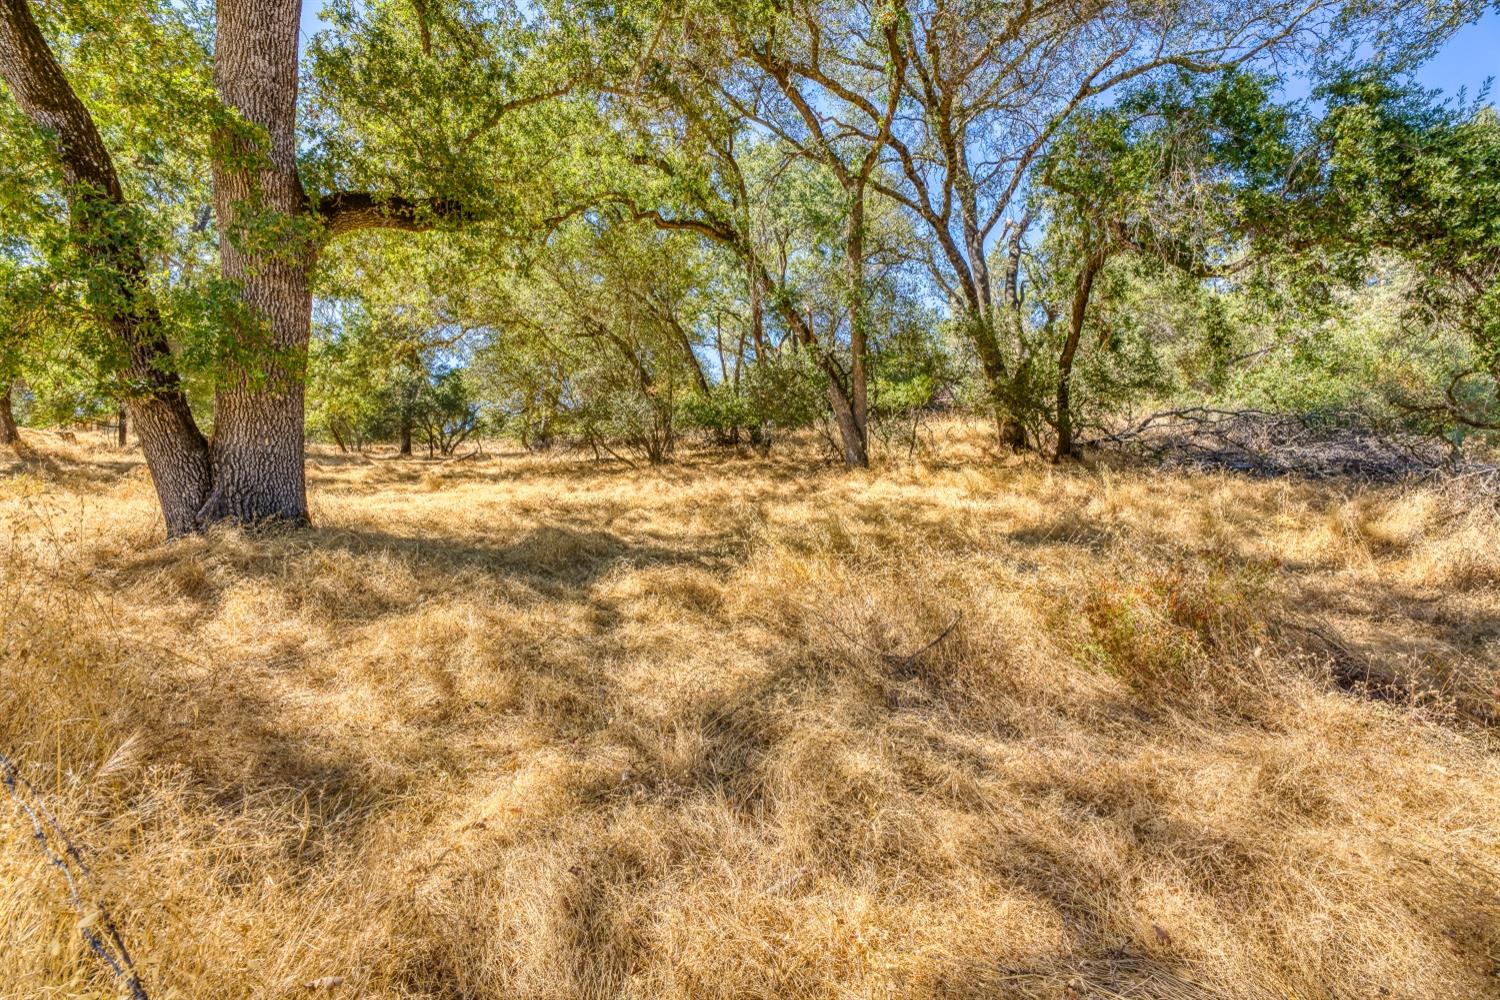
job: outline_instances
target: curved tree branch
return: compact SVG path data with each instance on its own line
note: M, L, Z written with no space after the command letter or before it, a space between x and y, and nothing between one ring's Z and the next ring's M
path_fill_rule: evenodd
M330 238L335 238L360 229L377 228L411 231L424 231L449 221L474 220L475 214L457 201L443 198L410 199L403 196L351 191L340 191L319 200L313 211L324 221Z

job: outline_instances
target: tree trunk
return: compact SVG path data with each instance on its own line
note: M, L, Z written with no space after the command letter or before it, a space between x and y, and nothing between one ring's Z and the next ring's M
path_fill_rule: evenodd
M864 444L864 430L856 415L854 403L844 381L845 376L834 359L817 344L810 311L805 323L799 316L797 328L803 343L827 378L827 396L839 433L839 444L843 460L847 468L863 468L868 466L868 457ZM795 311L789 311L796 317Z
M839 431L843 461L848 468L868 468L868 456L864 448L863 430L856 415L853 403L833 372L830 372L828 397Z
M867 337L867 316L865 294L864 213L865 204L864 185L861 181L853 187L850 209L846 226L846 280L848 284L851 359L848 416L839 415L845 463L849 468L867 468L869 464L868 447L868 381L866 367Z
M663 317L677 334L679 343L683 350L684 356L690 367L699 390L706 398L711 392L711 386L701 362L694 349L688 332L674 316L669 313ZM720 348L721 370L721 379L724 374L724 364L722 348Z
M863 447L862 431L855 419L853 402L843 383L843 374L832 358L817 342L811 306L805 317L789 304L785 295L777 295L772 298L790 333L790 339L794 352L799 342L811 353L813 358L828 379L827 395L840 433L840 443L844 461L848 467L865 467L869 462ZM757 263L763 287L774 288L762 266Z
M1089 257L1077 279L1070 313L1068 334L1059 359L1059 373L1056 397L1056 420L1057 442L1054 461L1076 456L1071 415L1070 394L1071 373L1079 344L1094 281L1103 263L1103 254L1096 252Z
M126 407L123 403L118 407L117 416L117 446L122 449L126 447L128 443L128 434L127 411Z
M409 410L403 410L401 417L399 455L404 456L412 456L412 435L413 427L412 420Z
M82 252L100 267L88 301L101 323L124 349L126 361L121 374L131 395L127 401L163 511L169 538L196 530L196 512L209 491L211 473L208 448L194 421L181 387L156 305L151 301L146 281L145 255L133 227L118 218L131 212L111 158L91 116L72 89L31 16L26 0L0 0L0 72L20 110L51 136L62 170L72 233Z
M8 445L17 448L20 444L20 436L14 419L12 405L12 397L13 387L8 382L0 396L0 445Z
M297 0L218 0L214 80L221 99L247 122L266 130L268 149L244 134L221 137L226 152L212 166L222 275L237 286L248 315L245 327L238 331L242 343L268 343L263 369L232 372L217 396L215 431L212 443L213 490L200 511L200 521L234 520L245 523L275 520L305 525L309 521L304 472L304 373L311 315L310 270L315 258L317 230L307 212L296 164L297 44L301 3Z
M1004 282L1004 311L1016 344L1024 343L1024 322L1021 297L1020 272L1024 235L1031 223L1031 214L1027 214L1012 232L1007 249ZM991 380L992 390L996 400L996 426L1001 445L1014 451L1024 451L1027 445L1025 430L1010 405L1003 400L1006 375L1002 362ZM1024 358L1016 377L1019 381L1025 370ZM998 356L998 343L993 349Z
M980 367L994 410L998 441L1002 447L1021 452L1026 449L1026 433L1014 411L1014 405L1008 397L1011 378L1003 357L992 321L982 313L970 312L965 320L980 363Z
M762 361L765 353L764 334L764 310L763 303L764 287L752 257L747 269L749 273L750 332L755 351L755 359L757 364Z
M169 539L199 531L198 514L210 490L212 470L209 448L194 421L185 397L180 392L168 397L148 396L129 399L127 407L156 489Z
M91 289L90 305L129 359L120 372L129 411L159 495L169 537L195 531L214 520L307 522L304 470L304 376L311 310L309 275L321 239L368 227L425 230L436 213L456 211L449 202L420 203L363 192L334 192L313 211L297 178L296 113L300 0L218 0L214 79L219 95L252 129L229 125L217 139L213 173L222 274L237 286L245 308L232 331L240 346L266 364L228 371L218 396L213 444L198 431L176 373L173 355L145 279L146 257L134 227L119 219L132 211L94 121L65 78L23 0L0 0L0 73L20 109L52 139L62 169L74 238L101 275Z

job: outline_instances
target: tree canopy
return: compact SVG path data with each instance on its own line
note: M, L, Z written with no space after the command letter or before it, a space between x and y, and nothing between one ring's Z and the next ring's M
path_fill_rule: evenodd
M302 45L299 3L5 1L0 26L0 376L27 421L73 421L129 407L172 535L223 519L307 521L301 459L308 433L350 449L390 440L446 453L476 434L514 433L531 448L571 442L651 462L668 461L682 433L768 448L780 430L823 424L841 462L862 467L879 441L928 407L965 405L990 416L1003 445L1074 457L1081 437L1152 403L1277 399L1301 407L1358 405L1372 418L1457 439L1500 427L1500 123L1484 94L1463 102L1409 84L1411 70L1486 5L1406 0L1064 5L960 0L516 4L485 0L335 0ZM1311 100L1285 101L1280 84L1294 71L1316 84Z

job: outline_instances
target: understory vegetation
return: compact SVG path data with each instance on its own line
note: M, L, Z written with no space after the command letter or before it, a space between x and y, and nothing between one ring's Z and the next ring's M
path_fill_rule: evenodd
M817 436L797 435L767 457L697 446L660 469L497 445L462 463L313 451L310 462L315 528L267 534L224 528L164 548L146 469L97 436L32 435L44 459L1 479L0 740L94 872L86 909L105 904L153 997L1364 997L1441 998L1493 996L1500 969L1500 775L1493 749L1500 583L1500 515L1457 482L1367 487L1108 464L1093 471L995 458L990 428L946 422L907 460L852 475L817 462ZM78 917L18 811L0 818L0 998L115 996L107 973L76 946Z
M644 464L670 463L685 437L773 450L781 437L814 428L848 469L912 448L924 413L943 408L986 417L1003 447L1069 461L1155 411L1196 407L1354 420L1378 430L1485 449L1500 424L1500 123L1479 67L1475 93L1431 91L1417 83L1422 65L1494 6L1486 0L1259 0L1255 4L1069 5L960 0L727 3L330 0L310 20L297 0L180 5L164 0L7 0L0 38L0 444L24 439L24 427L106 421L135 426L171 538L220 523L310 522L302 449L310 438L357 454L375 442L446 457L487 436L517 437L532 451L568 444Z

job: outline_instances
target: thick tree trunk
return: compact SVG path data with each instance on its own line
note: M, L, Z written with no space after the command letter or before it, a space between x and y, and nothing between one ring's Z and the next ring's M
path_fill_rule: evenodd
M210 466L207 447L183 395L157 309L147 291L144 253L131 227L119 217L130 213L115 167L92 118L72 89L33 20L25 0L0 0L0 72L21 111L52 136L63 173L73 235L83 252L99 265L99 279L91 289L90 303L101 323L124 348L127 361L121 374L131 395L129 403L149 470L162 505L168 536L195 531L197 511L209 489Z
M117 413L117 446L122 449L126 447L128 443L128 433L127 410L126 406L122 403L118 408Z
M404 410L401 417L399 455L404 456L412 456L412 439L413 425L410 412Z
M12 404L12 386L7 383L4 387L3 393L0 393L0 445L7 445L13 447L18 447L20 443L20 435L14 419Z
M130 211L110 157L91 116L68 83L30 14L26 0L0 0L0 73L20 109L53 138L64 178L75 239L107 280L96 282L90 304L129 357L121 375L130 412L161 502L169 536L185 535L219 519L308 521L303 461L303 378L310 325L309 273L321 238L371 226L412 230L427 228L434 215L456 210L447 202L418 202L361 192L336 192L310 211L296 169L297 44L301 0L218 0L214 76L221 99L263 135L229 128L218 138L222 152L213 167L222 274L239 286L245 309L238 338L249 354L266 359L265 365L226 373L226 388L218 394L214 442L206 443L192 418L160 318L145 281L146 259L132 227L119 220Z
M214 80L221 98L248 122L266 130L268 149L244 136L225 137L228 154L217 159L213 171L222 275L237 285L254 328L241 331L244 340L266 337L272 350L263 371L238 371L218 394L212 453L214 488L199 514L203 523L227 519L247 523L274 520L303 524L309 522L304 470L304 372L311 317L310 269L314 260L317 232L307 212L296 166L297 43L301 3L297 0L218 0Z
M169 397L145 396L130 399L127 406L150 471L160 504L169 539L189 534L199 530L198 514L210 490L211 466L208 445L197 428L185 398L179 393Z

